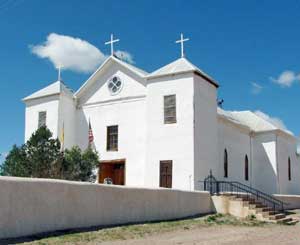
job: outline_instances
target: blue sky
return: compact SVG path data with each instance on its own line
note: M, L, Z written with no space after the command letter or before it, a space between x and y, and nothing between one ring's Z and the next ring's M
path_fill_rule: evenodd
M152 71L178 58L180 54L180 48L175 43L182 31L191 40L185 45L187 58L220 83L219 96L225 100L224 108L230 110L259 110L272 117L282 120L286 126L298 136L300 132L300 119L299 115L300 95L300 1L253 1L174 1L89 1L71 0L67 1L11 0L0 0L0 28L1 32L0 47L0 61L1 121L0 153L7 152L14 143L19 144L23 143L24 133L24 105L21 101L22 98L56 80L57 73L52 62L46 58L40 58L41 52L32 53L34 45L45 45L50 33L55 33L57 37L66 36L80 39L91 48L96 47L98 58L109 53L109 47L104 45L112 31L121 41L115 47L120 50L125 51L132 56L135 65L148 71ZM67 85L75 90L86 80L91 72L83 72L72 64L63 71L63 79Z

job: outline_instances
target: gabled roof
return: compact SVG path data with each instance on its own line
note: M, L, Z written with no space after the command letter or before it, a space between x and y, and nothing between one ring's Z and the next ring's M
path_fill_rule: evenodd
M254 132L261 132L279 130L293 136L293 133L286 129L275 125L269 121L261 117L255 113L250 111L226 111L220 108L218 108L218 115L225 118L230 121L237 124L242 125L247 127Z
M216 82L209 76L200 69L194 65L189 61L186 58L182 57L167 65L155 71L148 75L148 78L154 78L158 77L171 75L184 73L191 72L195 72L206 80L213 84L217 87L219 86L217 82Z
M24 102L30 100L48 96L61 94L63 92L73 97L73 93L72 92L62 81L56 81L48 86L22 99Z
M142 78L145 78L148 74L147 72L136 67L123 61L118 58L114 56L109 56L100 66L86 81L80 88L76 91L75 96L78 96L81 92L85 90L85 89L92 81L95 75L107 65L112 62L115 62L122 66L126 68L138 76Z

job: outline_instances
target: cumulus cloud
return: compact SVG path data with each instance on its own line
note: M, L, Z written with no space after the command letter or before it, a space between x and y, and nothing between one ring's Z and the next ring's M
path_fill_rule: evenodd
M281 119L276 117L272 117L265 113L259 110L258 110L254 112L256 115L267 121L272 124L276 127L283 130L288 132L292 134L293 133L289 131L284 123Z
M261 93L263 89L263 85L262 87L260 84L253 82L251 84L252 88L251 86L251 93L256 95Z
M295 82L300 81L300 74L297 75L295 72L291 71L285 71L281 73L278 78L270 78L274 83L278 84L282 87L291 87Z
M53 64L56 68L62 65L62 69L69 70L77 72L88 73L93 71L108 57L103 52L93 45L86 41L79 38L64 35L60 35L55 33L52 33L48 35L47 39L44 43L36 45L30 46L31 52L41 58L49 59ZM131 54L125 51L117 51L115 53L128 62L133 63L133 59Z
M133 56L129 53L125 51L117 50L119 51L114 52L117 57L122 60L129 63L133 64L135 63L133 59Z

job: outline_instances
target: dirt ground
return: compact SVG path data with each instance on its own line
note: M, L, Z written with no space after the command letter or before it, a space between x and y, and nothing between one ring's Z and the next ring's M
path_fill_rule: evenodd
M205 227L188 230L170 232L146 237L142 239L138 239L122 241L113 241L101 243L101 244L120 245L128 244L129 245L150 245L163 244L167 245L171 244L190 245L220 245L218 244L238 245L300 245L300 224L295 226L283 226L261 227L243 227L221 226ZM90 245L95 243L86 243Z

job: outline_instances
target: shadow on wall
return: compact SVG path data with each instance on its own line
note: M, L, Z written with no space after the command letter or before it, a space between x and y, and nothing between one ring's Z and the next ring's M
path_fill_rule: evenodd
M271 194L278 193L278 178L276 158L276 147L275 142L257 142L255 148L253 160L253 167L252 171L253 181L252 183L253 187L263 192Z
M87 114L86 116L82 108L76 110L76 128L75 132L76 136L76 142L79 147L83 150L87 148L88 147L89 133L89 119L91 120L91 126L93 131L93 122L91 117L90 119ZM92 146L95 147L95 145ZM94 135L94 130L93 133Z

